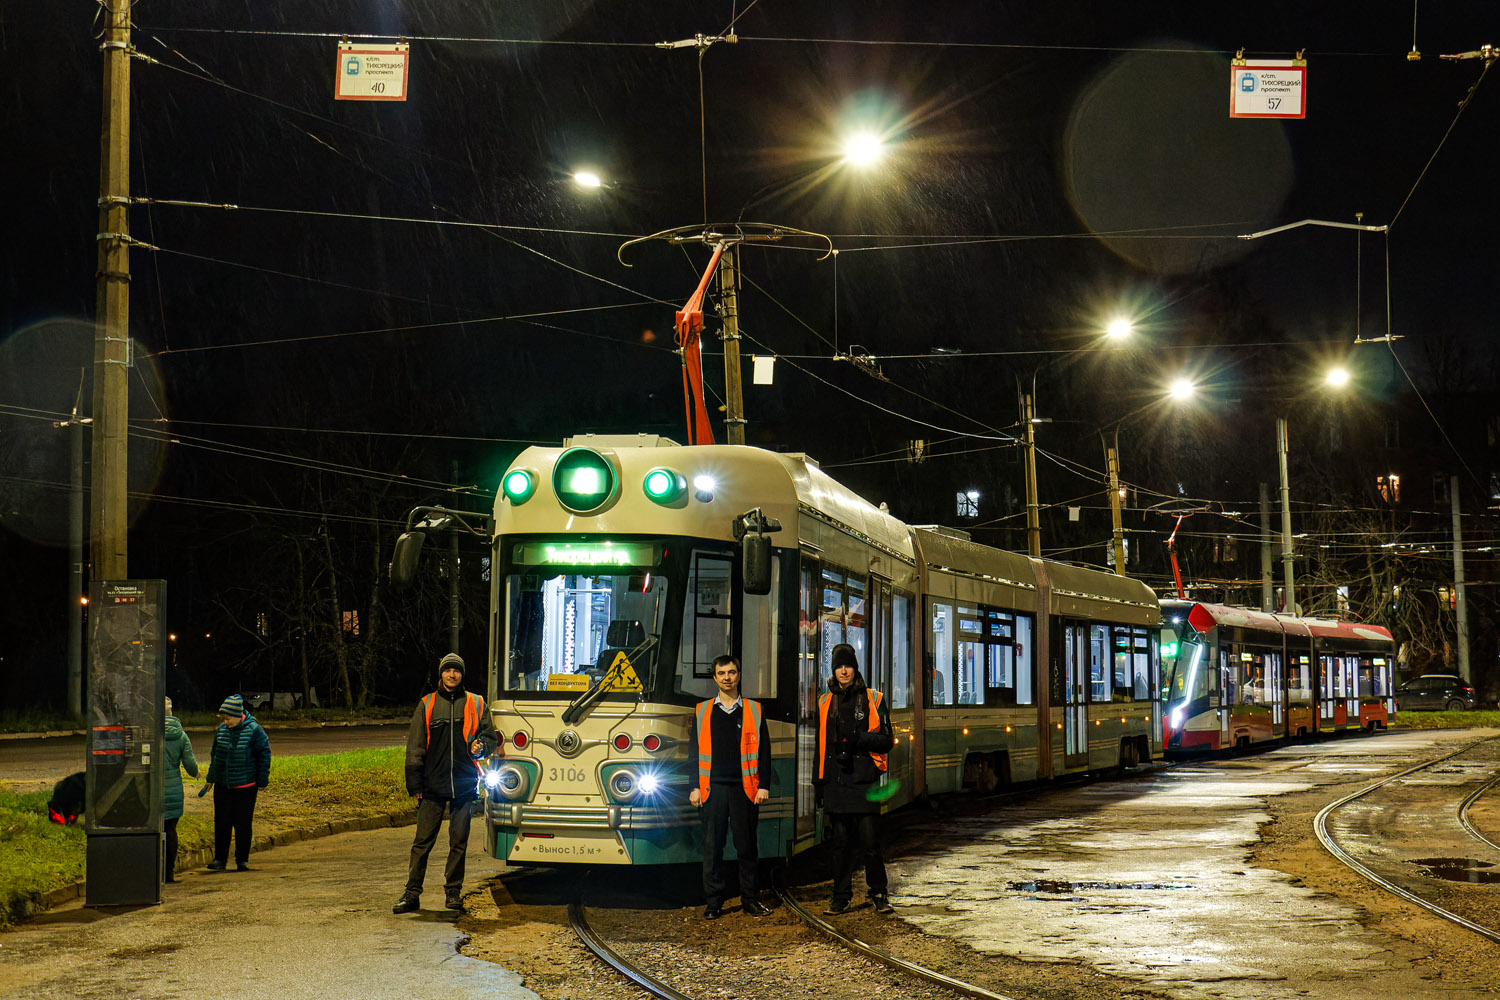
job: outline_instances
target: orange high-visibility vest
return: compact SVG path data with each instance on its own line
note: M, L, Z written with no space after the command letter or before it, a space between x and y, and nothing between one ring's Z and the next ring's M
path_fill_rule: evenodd
M825 692L819 700L818 778L822 780L826 753L826 738L827 720L831 699L831 692ZM866 692L868 699L868 731L877 732L880 726L878 711L883 696L879 692L867 687ZM867 751L879 770L883 772L888 769L887 755Z
M483 708L483 701L478 695L466 691L463 734L466 747L477 737L479 730L479 721ZM431 735L431 719L436 697L436 692L423 697L423 703L425 710L426 732L426 746L430 747ZM480 761L472 760L477 772L482 775L484 770Z
M753 804L760 786L758 769L760 752L759 733L761 718L761 708L757 702L742 698L744 710L740 738L740 769L743 788ZM706 799L710 792L710 777L712 757L711 713L714 709L715 698L699 703L696 710L699 755L698 764L699 790L702 798Z

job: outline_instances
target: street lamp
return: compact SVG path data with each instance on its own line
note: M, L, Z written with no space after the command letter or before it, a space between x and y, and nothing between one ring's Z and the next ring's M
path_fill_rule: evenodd
M1133 331L1134 327L1132 322L1126 318L1117 318L1110 322L1106 329L1107 335L1113 343L1123 342Z
M1351 376L1348 370L1342 367L1335 367L1328 370L1325 376L1325 383L1332 388L1343 388L1349 383Z
M861 131L851 136L845 141L844 148L845 160L853 165L863 167L872 165L880 159L883 152L883 141L877 134L867 131Z
M1196 385L1189 379L1184 377L1176 380L1169 386L1169 394L1173 398L1182 402L1193 397L1196 391Z
M600 189L603 185L603 181L599 174L591 170L582 169L575 172L572 176L575 185L582 189L589 190Z

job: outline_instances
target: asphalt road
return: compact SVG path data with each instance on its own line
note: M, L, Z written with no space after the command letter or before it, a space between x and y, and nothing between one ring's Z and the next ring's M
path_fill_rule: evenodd
M0 780L29 782L58 780L66 775L83 769L85 740L81 735L44 738L0 739ZM275 728L267 730L274 755L303 755L395 746L403 743L406 735L405 723L307 728ZM206 762L213 731L209 729L190 729L188 733L196 753Z

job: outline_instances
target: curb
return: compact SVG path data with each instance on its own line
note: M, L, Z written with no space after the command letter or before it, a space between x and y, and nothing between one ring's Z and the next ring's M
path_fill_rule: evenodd
M410 716L398 718L381 718L361 720L288 722L261 723L263 729L269 731L293 729L331 728L363 726L410 725ZM0 740L40 739L62 737L86 736L88 731L82 728L78 729L20 733L0 733ZM188 732L210 732L216 730L216 725L190 725L185 727Z
M397 813L327 822L307 829L285 831L271 835L254 837L251 850L256 852L338 834L410 825L416 820L415 808ZM13 913L13 922L21 922L60 905L86 897L87 887L86 879L61 887L30 899L22 900ZM180 852L174 873L204 867L212 856L212 849L205 848L194 852Z

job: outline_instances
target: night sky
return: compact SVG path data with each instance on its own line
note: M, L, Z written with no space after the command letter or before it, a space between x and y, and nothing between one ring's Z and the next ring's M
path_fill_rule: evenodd
M486 509L502 469L522 447L582 432L685 434L671 316L695 288L710 251L653 241L618 254L625 241L675 227L765 222L821 234L743 250L743 352L779 356L774 386L745 386L750 443L809 453L864 495L912 522L954 521L955 491L981 492L976 539L1022 548L1021 467L1004 439L1016 432L1019 387L1036 387L1044 505L1080 506L1085 520L1046 537L1056 555L1103 562L1100 432L1119 426L1125 477L1145 494L1241 508L1273 471L1272 416L1326 403L1306 387L1333 360L1350 365L1359 406L1412 406L1412 382L1440 402L1420 437L1495 387L1497 80L1480 78L1485 62L1437 58L1500 41L1492 3L1421 1L1414 21L1411 3L758 3L189 2L143 0L136 7L134 81L132 168L132 235L152 247L132 251L133 576L169 579L175 628L232 629L254 577L284 571L333 509L371 511L390 532L411 504L439 501ZM0 556L7 564L0 648L7 698L55 699L51 682L13 679L54 670L66 592L67 418L92 355L100 86L95 6L71 1L4 7L0 20L10 210L0 251ZM1290 122L1229 118L1230 59L1239 48L1255 58L1307 57L1307 118ZM410 40L409 100L398 104L332 100L338 34ZM225 685L265 666L239 647L196 651ZM843 162L842 140L859 128L884 136L887 156L867 170ZM1309 227L1252 242L1238 235L1308 218L1353 223L1357 213L1389 234ZM1201 381L1197 411L1167 411L1160 386L1184 374ZM707 337L705 366L713 410L724 386L717 339ZM1138 324L1127 347L1104 345L1102 327L1123 314ZM667 49L654 44L725 33L732 23L738 42ZM581 167L598 171L605 186L585 192L570 179ZM1140 531L1171 531L1170 519L1136 518ZM914 438L935 457L906 462ZM1354 345L1393 331L1401 341Z

